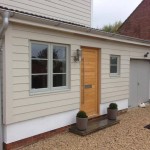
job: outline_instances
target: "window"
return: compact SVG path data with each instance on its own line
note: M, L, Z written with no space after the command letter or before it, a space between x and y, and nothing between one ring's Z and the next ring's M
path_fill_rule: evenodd
M67 86L66 85L66 47L65 47L54 45L53 48L53 87Z
M120 73L120 56L115 55L111 55L110 58L110 75L119 75Z
M68 47L67 45L53 44L48 44L37 42L31 42L31 90L34 91L42 91L46 90L50 91L60 89L68 88Z

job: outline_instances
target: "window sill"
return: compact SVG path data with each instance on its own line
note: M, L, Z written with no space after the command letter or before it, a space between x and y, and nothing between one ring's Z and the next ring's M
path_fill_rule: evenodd
M65 88L67 89L61 89L55 90L57 89L53 90L50 90L52 91L49 90L45 91L47 90L43 91L36 90L38 91L34 90L31 90L30 92L30 96L38 96L39 95L40 96L42 94L46 95L50 94L54 94L57 93L55 94L59 93L63 93L71 90L70 88Z
M110 76L109 74L110 78L116 78L120 77L120 74L110 74Z

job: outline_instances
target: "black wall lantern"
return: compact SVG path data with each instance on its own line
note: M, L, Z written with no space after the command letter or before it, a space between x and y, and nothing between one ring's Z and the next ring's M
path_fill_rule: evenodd
M75 56L74 57L74 62L82 61L81 60L81 50L77 49L76 52Z
M144 58L148 57L149 53L148 51L145 55L144 53Z

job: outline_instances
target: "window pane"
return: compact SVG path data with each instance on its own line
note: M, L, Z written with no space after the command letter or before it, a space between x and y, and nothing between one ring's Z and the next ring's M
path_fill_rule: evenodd
M111 66L110 69L110 73L117 73L117 66Z
M66 85L66 75L64 74L56 74L54 75L53 76L53 87L67 86Z
M32 75L32 89L36 89L45 88L49 87L47 85L47 75Z
M60 46L55 46L54 44L53 49L53 59L66 59L66 47Z
M53 73L66 73L66 61L64 61L54 60L53 63Z
M117 64L117 57L110 57L110 64Z
M34 43L33 42L31 47L32 49L32 58L40 58L47 59L48 47L48 45Z
M47 73L48 72L47 69L47 62L49 61L45 60L32 60L32 74L43 73Z

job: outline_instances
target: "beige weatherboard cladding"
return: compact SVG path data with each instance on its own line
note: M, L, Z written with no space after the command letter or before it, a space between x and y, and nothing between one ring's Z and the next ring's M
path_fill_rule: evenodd
M91 26L91 21L92 7L92 0L1 0L0 5L3 5L1 6L5 7L18 10L35 14L48 17L57 19L70 22L81 24L88 26Z
M147 46L142 46L106 40L68 33L47 29L29 26L21 24L11 23L6 33L5 40L4 64L5 68L4 73L5 77L4 80L5 84L4 91L5 89L4 96L5 105L4 110L5 113L4 118L4 123L7 124L35 118L69 111L79 109L80 105L80 62L76 63L73 61L73 57L76 51L76 49L80 49L81 46L95 47L101 49L101 95L100 102L104 104L104 103L127 99L129 98L129 74L130 58L143 58L143 56L148 50ZM30 50L29 46L31 40L42 42L54 43L65 44L70 46L70 89L61 91L53 92L48 92L36 94L31 94L30 91ZM116 55L120 55L120 75L115 77L111 77L109 72L110 58L110 54Z

